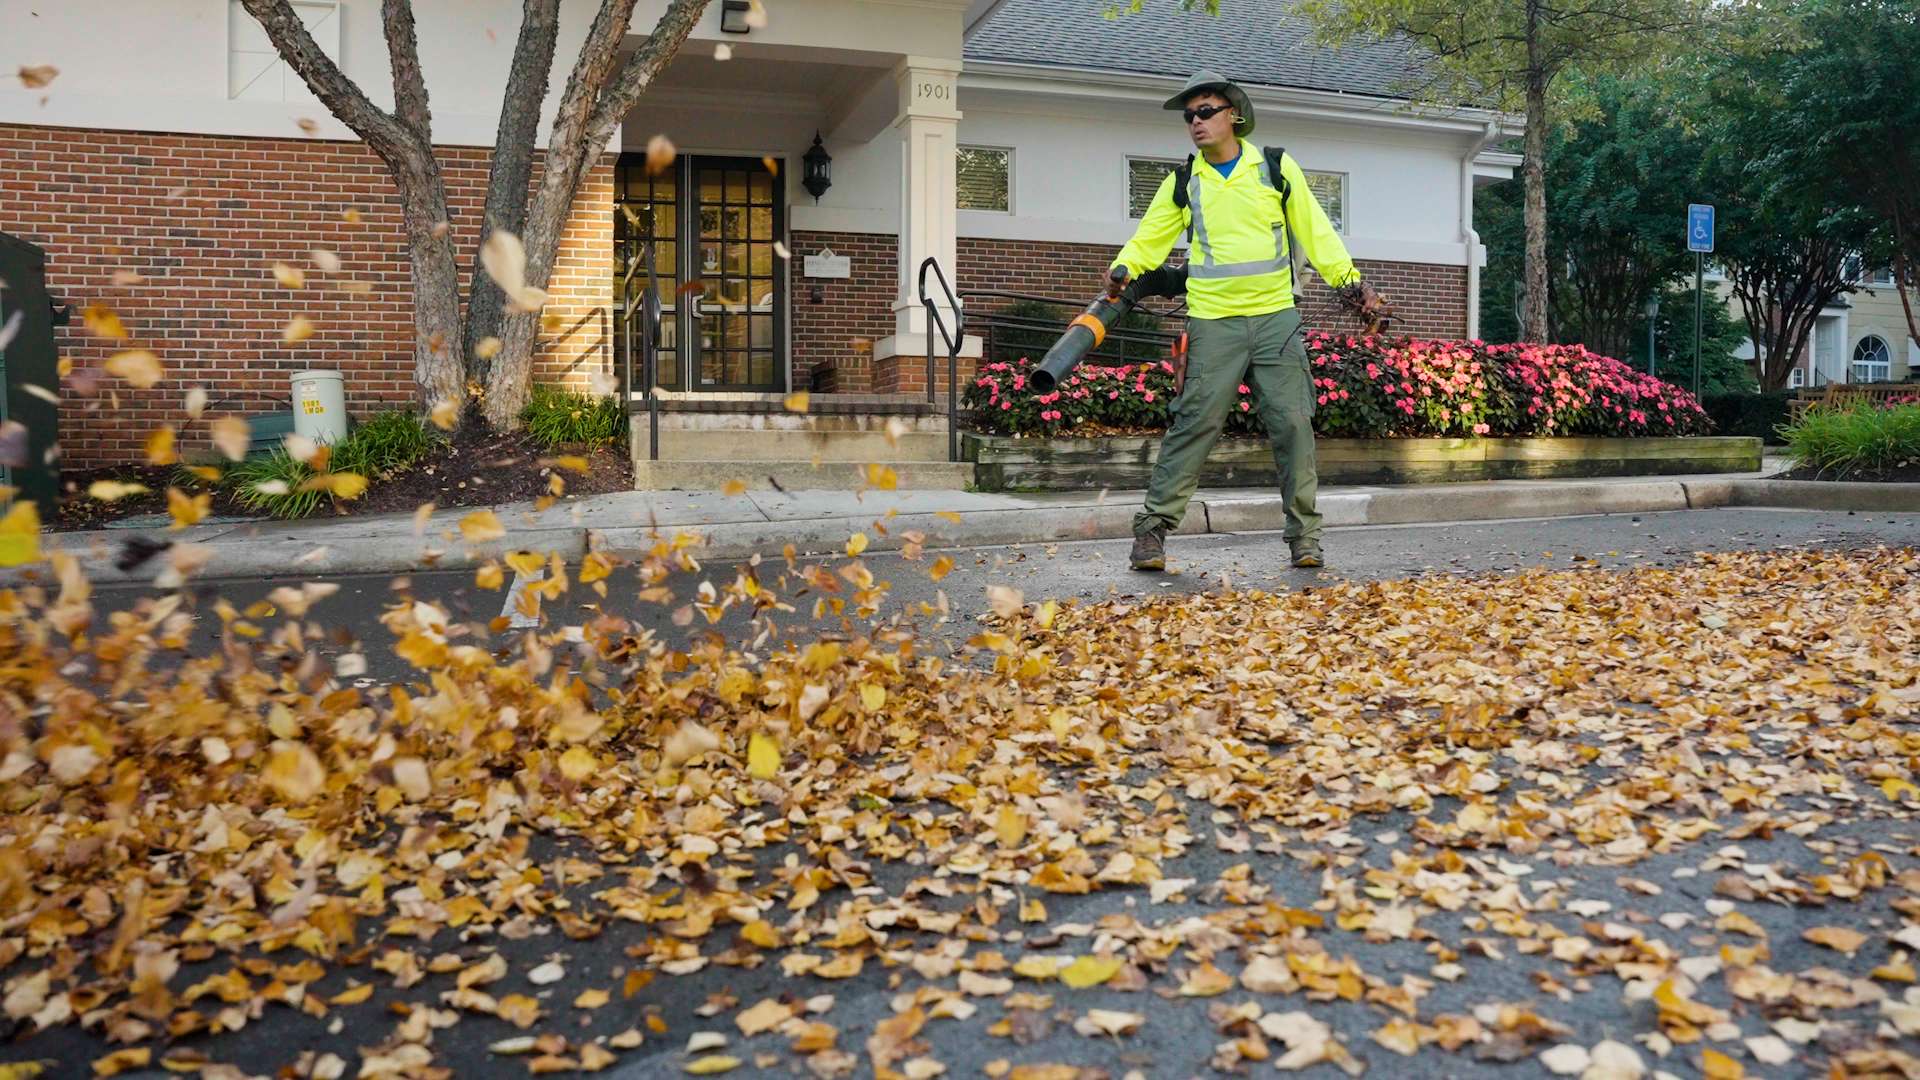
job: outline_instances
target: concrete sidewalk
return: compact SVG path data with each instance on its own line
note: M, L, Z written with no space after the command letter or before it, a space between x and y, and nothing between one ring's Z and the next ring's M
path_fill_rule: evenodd
M1143 492L1127 490L1012 495L947 491L818 491L721 493L639 490L589 497L536 512L530 503L494 508L508 536L483 543L466 543L457 525L472 509L442 509L417 533L412 515L209 524L174 532L151 530L138 535L205 546L200 579L399 572L475 565L510 551L556 552L571 561L594 549L622 557L642 554L682 532L698 538L690 550L703 561L777 554L789 543L804 555L842 551L851 533L865 532L871 550L897 549L915 534L928 549L1127 537ZM1765 479L1781 465L1772 460L1759 472L1696 476L1488 482L1398 486L1323 486L1318 504L1329 528L1379 525L1668 511L1726 506L1770 506L1829 510L1920 511L1920 485L1802 482ZM1276 489L1202 489L1178 532L1189 534L1270 531L1283 528L1282 504ZM126 574L113 562L135 529L45 535L43 547L76 553L93 581L149 580L165 563L164 557Z

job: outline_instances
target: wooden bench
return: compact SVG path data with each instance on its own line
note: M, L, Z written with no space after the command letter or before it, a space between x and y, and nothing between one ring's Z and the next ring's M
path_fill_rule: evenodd
M1832 410L1843 410L1862 403L1887 404L1910 400L1920 400L1920 383L1829 383L1817 389L1803 389L1796 398L1789 402L1790 419L1797 420L1815 407Z

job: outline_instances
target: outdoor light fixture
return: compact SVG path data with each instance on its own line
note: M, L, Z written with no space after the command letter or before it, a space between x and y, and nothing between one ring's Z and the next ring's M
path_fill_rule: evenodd
M749 33L751 28L748 20L750 9L749 0L723 0L721 27L723 32L742 34Z
M820 136L818 131L812 145L803 157L803 186L815 199L817 204L820 197L831 187L830 170L831 158L824 148Z

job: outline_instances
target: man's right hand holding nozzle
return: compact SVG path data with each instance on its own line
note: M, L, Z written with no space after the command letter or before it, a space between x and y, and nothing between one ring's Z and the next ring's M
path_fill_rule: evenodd
M1105 294L1109 300L1119 298L1123 289L1128 282L1129 278L1127 269L1123 266L1115 266L1110 271L1105 280Z

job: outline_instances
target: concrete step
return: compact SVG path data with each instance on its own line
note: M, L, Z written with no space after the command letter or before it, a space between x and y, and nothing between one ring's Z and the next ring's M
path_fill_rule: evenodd
M713 460L649 460L641 456L634 464L636 490L722 491L730 481L741 481L751 490L855 490L869 486L866 464L848 461L776 460L721 459ZM965 489L972 483L973 463L944 461L883 461L895 471L898 489Z
M865 464L871 462L947 462L949 437L943 432L907 431L890 441L883 432L854 430L745 430L729 429L677 430L663 427L659 439L659 459L682 461L814 461ZM650 456L644 430L634 445L634 457L637 462Z

